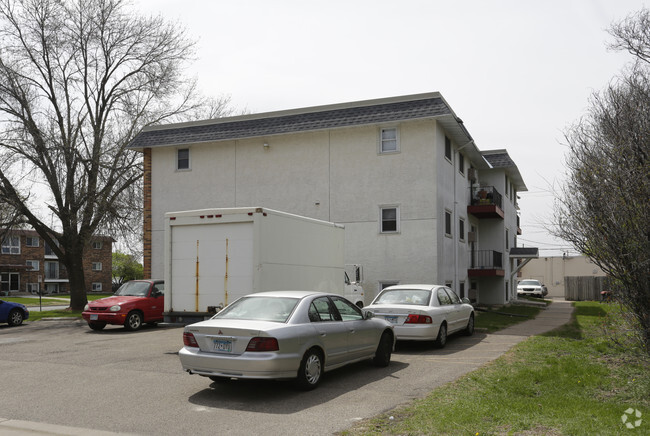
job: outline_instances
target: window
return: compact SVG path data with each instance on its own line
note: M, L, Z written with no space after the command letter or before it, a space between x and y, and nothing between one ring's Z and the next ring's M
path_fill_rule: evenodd
M327 297L320 297L313 301L308 312L309 316L311 322L332 321L340 320L338 317L338 313L334 310Z
M331 297L343 321L358 320L363 320L363 315L361 311L357 306L350 302L342 298L338 297Z
M444 288L439 288L437 294L438 300L440 305L449 305L453 304L451 299L447 293Z
M100 282L93 282L92 285L92 291L102 291L102 283Z
M397 285L400 283L398 282L379 282L379 292L388 287Z
M27 266L31 268L31 271L39 271L39 266L40 268L39 261L31 260L27 260L26 263Z
M2 245L2 254L20 254L20 238L17 236L8 236L3 240Z
M56 255L50 246L47 242L44 242L44 252L45 256L52 256L56 257Z
M509 182L507 174L505 177L505 195L508 196L509 192Z
M93 241L92 244L92 248L95 249L102 249L103 245L103 242L101 241Z
M100 262L93 262L92 265L92 271L102 271L102 263Z
M508 249L509 249L509 231L510 230L506 229L505 234L505 248Z
M395 233L399 232L399 208L395 206L385 206L380 208L380 224L381 222L380 231L382 233Z
M451 211L447 210L445 210L445 235L451 237L452 235L452 215Z
M381 128L380 149L380 153L389 153L398 152L399 150L398 132L397 128Z
M449 297L452 304L459 304L461 303L460 299L456 293L449 288L447 288L445 289Z
M464 155L460 153L458 155L459 159L458 163L459 167L459 172L464 175Z
M36 236L27 236L26 239L26 244L24 244L28 247L39 247L39 238Z
M45 274L45 278L48 279L59 279L59 262L45 261L44 264Z
M39 292L39 284L37 283L27 283L26 286L26 291L29 293L34 294L38 294Z
M464 241L465 239L465 222L463 218L459 219L459 239L460 241Z
M177 170L189 170L190 168L190 150L187 148L183 149L178 149L177 152Z
M445 157L450 163L452 160L452 149L451 140L447 137L445 135Z
M465 298L465 282L460 281L462 282L459 283L460 299Z
M0 276L0 290L7 292L10 291L18 291L20 286L19 285L19 273L2 273Z

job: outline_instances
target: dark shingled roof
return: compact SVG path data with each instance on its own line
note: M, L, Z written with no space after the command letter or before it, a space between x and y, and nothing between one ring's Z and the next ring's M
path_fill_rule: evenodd
M503 168L512 167L516 166L514 162L510 157L506 151L502 153L483 153L483 156L493 168Z
M375 103L365 102L355 106L351 104L346 107L334 106L276 113L272 113L232 118L225 118L191 124L160 126L146 129L139 133L128 147L137 149L160 146L185 144L237 139L353 126L441 116L454 114L441 96L430 96L426 98L417 98L405 101Z
M539 248L535 247L512 247L509 252L510 257L525 258L539 258Z

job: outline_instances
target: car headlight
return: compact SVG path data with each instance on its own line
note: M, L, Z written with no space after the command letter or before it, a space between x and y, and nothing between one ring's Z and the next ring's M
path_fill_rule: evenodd
M89 311L89 305L87 304L85 305L83 310L85 311Z
M109 311L114 312L119 312L121 310L121 306L119 305L114 305L109 308Z

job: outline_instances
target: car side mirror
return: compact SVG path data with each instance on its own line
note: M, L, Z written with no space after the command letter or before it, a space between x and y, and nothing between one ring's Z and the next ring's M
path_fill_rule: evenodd
M374 317L374 313L371 311L364 311L364 319L372 319Z
M467 304L471 304L470 300L467 298L465 297L461 299L462 303Z

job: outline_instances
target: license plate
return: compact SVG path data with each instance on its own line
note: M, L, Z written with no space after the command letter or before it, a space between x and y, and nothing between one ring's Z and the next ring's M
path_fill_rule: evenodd
M232 351L232 340L228 339L215 339L213 340L214 344L214 351L219 352L224 352L231 353Z
M90 320L98 320L98 315L96 314L91 314L90 316Z
M396 316L385 316L385 320L392 324L397 324L398 317Z

